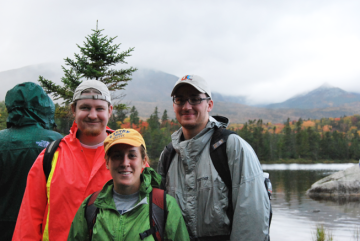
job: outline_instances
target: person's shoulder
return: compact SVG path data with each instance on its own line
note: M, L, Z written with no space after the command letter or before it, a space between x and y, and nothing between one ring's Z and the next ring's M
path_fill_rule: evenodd
M253 149L247 141L246 141L237 134L235 133L229 135L227 141L227 149L233 148L239 148L244 150L245 151L253 151Z
M43 131L41 132L46 133L50 136L54 138L58 139L63 137L63 135L56 131L47 129L43 129Z
M9 132L9 130L7 129L2 129L4 130L0 130L0 140L5 138Z
M235 133L231 133L228 137L227 141L227 145L231 145L229 146L233 145L240 144L243 142L246 143L246 141L239 136L239 135Z
M54 137L59 138L63 138L64 136L60 133L56 131L50 130L48 131L53 134Z
M50 144L56 142L57 140L61 140L60 141L57 146L57 148L63 148L67 149L68 144L65 144L70 142L70 135L66 135L64 136L57 132L53 131L51 131L51 135L48 136L49 140L47 147L49 147ZM45 147L44 151L46 149Z
M179 208L179 207L175 198L168 194L166 194L166 199L167 209L169 210L175 207L175 208Z

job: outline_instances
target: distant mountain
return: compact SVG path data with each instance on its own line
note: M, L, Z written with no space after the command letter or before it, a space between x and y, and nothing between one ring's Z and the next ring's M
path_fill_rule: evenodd
M237 96L225 95L215 92L213 92L212 95L213 100L217 102L226 102L242 104L246 104L247 101L245 96Z
M281 108L286 108L293 109L291 108L308 109L321 108L334 107L338 107L347 104L360 101L360 94L348 92L341 89L337 87L334 87L328 84L324 84L318 88L306 94L296 96L285 101L280 103L272 104L265 106L268 108L274 109Z
M175 83L179 77L159 71L144 69L140 69L133 74L132 79L125 88L125 91L118 91L118 93L126 95L123 100L128 101L144 101L149 102L166 101L171 100L170 94ZM6 92L18 84L24 82L33 82L39 84L38 81L39 75L56 83L61 85L61 77L63 76L63 72L59 63L48 63L44 64L32 65L16 69L0 72L0 83L1 87L0 92L0 101L5 99ZM230 96L214 92L212 94L215 101L238 103L244 104L246 100L244 96Z
M295 97L285 102L293 103L293 105L285 105L281 107L276 107L283 103L270 105L270 108L249 106L244 104L247 100L242 96L231 96L214 92L212 93L215 105L210 115L222 115L226 116L234 123L243 123L251 119L263 119L264 122L270 122L275 123L284 122L288 117L292 120L296 120L300 118L307 119L318 119L324 117L338 117L348 115L360 114L360 99L358 94L349 93L338 88L327 86L323 86L305 95ZM121 102L131 106L136 106L140 116L144 119L148 118L153 112L156 106L161 115L166 108L170 118L174 118L172 102L170 95L172 89L178 77L164 72L144 69L140 69L133 74L132 79L125 88L125 90L117 92L120 95L126 95L122 98ZM28 66L18 69L0 72L0 101L4 100L6 92L17 84L28 81L37 83L39 75L51 80L60 85L63 74L60 64L40 64L38 65ZM297 103L306 103L302 105L296 105ZM308 106L306 108L298 106Z
M176 118L172 110L172 99L170 95L175 84L179 77L159 71L144 69L140 69L133 74L132 79L127 85L125 90L117 91L118 94L123 94L126 96L120 100L130 106L135 106L143 118L148 118L154 110L156 106L161 114L166 109L170 118ZM237 104L245 103L245 97L224 95L213 91L212 95L214 102L235 103L239 103Z
M58 84L61 84L60 80L63 74L60 64L48 63L44 64L32 65L16 69L0 72L0 101L5 99L6 92L12 88L16 85L25 82L33 82L39 84L38 81L39 75L41 75L45 78L53 81Z
M171 101L170 95L173 88L175 84L179 77L159 71L152 70L146 69L140 69L134 73L132 77L132 81L129 82L124 91L118 92L126 94L124 100L131 101L144 101L148 102L161 101ZM242 96L233 96L222 94L216 92L212 92L213 101L220 102L218 101L244 104L246 103L246 97Z

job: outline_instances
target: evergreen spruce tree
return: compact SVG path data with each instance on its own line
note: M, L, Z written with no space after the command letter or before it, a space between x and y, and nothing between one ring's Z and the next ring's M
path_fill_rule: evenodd
M112 115L109 120L108 125L111 129L115 130L119 128L121 128L121 124L123 123L125 118L126 118L129 111L129 106L128 108L125 104L121 103L122 104L113 105L113 110Z
M331 157L333 144L330 132L325 132L324 134L323 132L320 142L320 158L323 159L332 159Z
M320 141L320 134L310 127L308 127L307 130L308 141L309 149L309 158L312 160L317 161L319 157Z
M355 131L351 140L351 145L349 150L349 154L350 158L355 160L359 160L360 156L360 139L359 135L357 131Z
M165 109L162 116L161 121L162 119L162 123L168 120L169 119L167 114L167 110Z
M167 114L167 110L165 109L161 118L161 123L160 127L162 128L164 127L168 128L169 126L168 118L169 120L169 118Z
M159 118L159 114L158 109L156 106L155 109L153 113L147 121L149 124L150 129L159 129L160 125Z
M138 114L138 112L135 106L134 105L130 111L130 123L133 124L138 125L139 123L139 119L140 121Z
M289 117L285 123L285 125L283 131L284 135L283 133L282 139L280 143L281 157L286 159L293 158L294 158L294 154L293 149L294 151L293 138L292 131L290 125L290 121Z
M117 120L122 122L122 124L127 117L128 112L129 114L129 107L119 106L119 108L118 105L117 105L113 107L115 108L113 109L117 110L116 115ZM126 105L124 104L119 104L122 105Z
M110 67L120 63L126 65L125 58L130 56L134 48L130 48L118 54L120 44L112 44L116 37L102 36L102 30L95 29L93 33L87 36L83 47L77 44L81 54L75 54L75 60L68 58L65 59L65 65L70 67L68 69L62 66L65 75L61 79L63 86L58 85L42 76L39 76L39 80L40 84L48 94L52 94L56 100L62 98L66 104L69 104L72 100L73 93L77 86L85 79L96 79L106 84L110 91L119 90L123 89L131 79L130 77L137 69L132 67L125 69L115 70Z

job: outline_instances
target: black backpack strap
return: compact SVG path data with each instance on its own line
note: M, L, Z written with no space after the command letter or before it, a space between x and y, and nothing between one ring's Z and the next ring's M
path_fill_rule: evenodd
M43 168L46 180L46 182L47 182L49 175L51 171L51 166L53 157L62 139L63 138L60 138L50 143L46 148L43 159Z
M210 145L210 153L211 159L215 168L226 185L229 191L228 196L228 202L229 200L227 214L230 220L232 226L233 215L234 213L232 202L232 183L230 171L228 163L228 160L226 152L226 143L228 136L232 134L236 134L235 132L222 128L216 128L213 134ZM270 202L269 229L271 224L272 216L272 208ZM267 184L265 179L264 185L267 191L268 189ZM269 196L269 200L271 200L270 195Z
M210 156L212 161L215 168L226 185L228 189L228 205L227 214L232 226L233 214L234 212L232 202L232 182L231 175L228 163L228 160L226 152L226 142L230 134L236 134L235 132L222 128L215 128L210 144Z
M106 132L109 134L111 134L115 131L111 129L110 129L106 129Z
M164 148L163 155L163 163L162 163L164 170L163 169L164 176L162 176L162 179L160 188L165 190L166 176L172 161L176 153L176 152L172 144L172 142L171 142Z
M101 190L98 191L93 193L87 201L85 208L85 218L87 223L89 234L89 240L91 240L94 225L96 221L96 217L99 210L98 209L94 204L95 201L99 194Z
M147 230L142 233L138 234L140 235L140 239L143 240L147 237L151 235L153 235L155 241L160 241L164 240L164 235L166 222L167 218L166 197L166 193L163 189L154 188L153 189L149 196L150 203L149 204L150 229Z

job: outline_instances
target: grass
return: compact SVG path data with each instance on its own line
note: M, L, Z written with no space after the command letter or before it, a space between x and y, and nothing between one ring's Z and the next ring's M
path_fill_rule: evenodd
M326 230L323 225L318 225L317 224L315 233L315 237L314 241L333 241L333 237L331 232L330 230Z
M332 233L330 230L326 230L326 228L321 224L317 225L316 224L316 229L314 233L312 234L314 235L313 240L316 241L334 241ZM360 226L356 226L354 227L353 236L353 240L358 241L360 241Z

